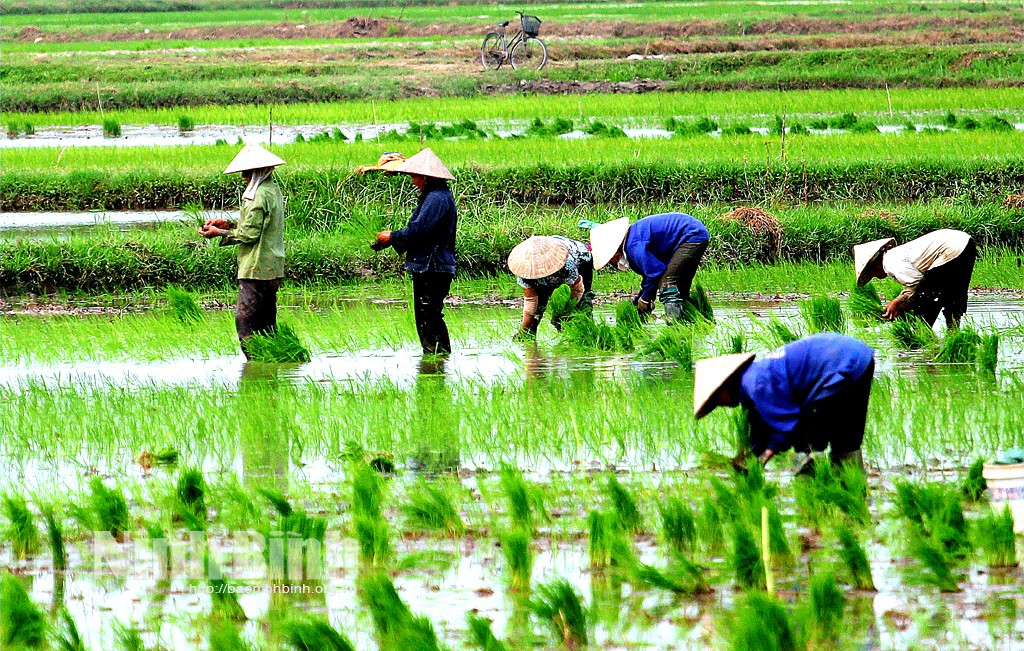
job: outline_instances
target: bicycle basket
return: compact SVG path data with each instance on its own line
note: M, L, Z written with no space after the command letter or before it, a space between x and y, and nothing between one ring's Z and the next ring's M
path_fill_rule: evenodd
M537 16L529 15L523 15L521 19L522 25L522 30L525 35L532 37L536 37L539 33L541 21Z

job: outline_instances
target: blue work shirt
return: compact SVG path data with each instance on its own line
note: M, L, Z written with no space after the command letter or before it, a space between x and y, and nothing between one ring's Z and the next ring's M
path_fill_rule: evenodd
M709 233L704 224L692 216L682 213L661 213L642 218L630 226L625 241L624 250L631 269L643 277L640 294L645 301L653 301L657 292L659 283L667 268L668 263L681 244L688 243L698 244L709 242Z
M792 435L804 410L815 402L829 397L859 380L873 360L874 350L857 339L835 333L820 333L795 341L754 360L743 374L740 389L740 403L750 411L753 454L760 455L767 449L781 453L793 446Z
M457 218L455 200L447 185L435 185L422 194L407 227L391 232L391 244L397 252L406 254L406 268L410 273L437 272L455 274L455 245Z

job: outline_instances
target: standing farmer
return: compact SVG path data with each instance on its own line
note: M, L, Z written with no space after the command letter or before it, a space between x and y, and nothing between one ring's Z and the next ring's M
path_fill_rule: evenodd
M418 334L424 354L446 354L451 352L449 333L443 317L444 300L448 294L455 274L455 243L457 216L455 201L447 182L455 178L431 149L426 148L392 170L410 175L412 184L421 192L407 228L393 231L380 231L372 248L379 250L391 246L399 253L406 253L406 268L413 277L414 310Z
M221 246L238 245L238 275L239 291L235 318L237 332L243 353L248 357L246 342L254 334L269 334L276 331L277 320L276 315L277 294L284 272L285 252L283 240L284 222L284 201L282 193L272 175L274 167L284 164L282 159L258 145L249 144L240 151L225 170L225 174L240 173L247 185L242 197L239 220L235 225L223 219L209 219L198 232L206 238L221 237Z
M904 286L903 291L885 307L883 317L892 320L909 311L932 326L936 320L940 310L944 312L947 327L959 327L960 321L967 310L967 298L974 266L978 253L976 244L969 234L957 230L943 229L931 232L900 246L895 246L896 239L886 238L854 246L854 259L858 285L864 285L873 278L891 277Z
M719 406L735 407L741 405L748 410L752 451L764 465L775 455L794 447L799 452L822 451L828 446L833 464L849 461L862 466L861 450L874 367L874 350L852 337L833 333L820 333L795 341L756 359L754 354L740 353L697 361L694 390L694 417L700 419Z
M633 299L642 317L653 312L655 296L662 302L667 317L674 320L681 319L697 268L708 245L709 233L704 224L692 216L681 213L663 213L645 217L631 225L626 217L595 226L590 233L595 268L600 269L612 263L622 270L631 269L643 277L640 291Z
M555 289L562 285L569 285L573 304L583 309L587 309L592 306L594 295L592 289L594 266L590 249L585 243L560 236L532 236L512 249L508 261L508 267L518 278L519 285L523 288L524 306L520 332L535 336L549 300ZM561 321L553 318L552 323L556 329L561 329Z

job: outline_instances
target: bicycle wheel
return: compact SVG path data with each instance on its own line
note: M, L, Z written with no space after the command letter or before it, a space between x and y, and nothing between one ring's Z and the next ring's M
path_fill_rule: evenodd
M501 66L505 59L505 55L501 35L495 32L490 32L485 37L481 49L481 61L484 69L490 69L497 70Z
M515 45L510 54L510 61L513 69L519 69L540 70L547 64L547 52L545 44L539 39L531 37L527 37Z

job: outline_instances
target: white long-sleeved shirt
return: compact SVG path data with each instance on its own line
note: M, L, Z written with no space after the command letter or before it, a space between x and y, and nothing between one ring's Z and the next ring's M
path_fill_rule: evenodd
M961 231L950 229L940 229L924 235L905 244L891 249L883 254L882 262L885 273L905 287L900 298L909 298L913 295L926 272L941 266L955 259L964 251L971 239L970 235Z

